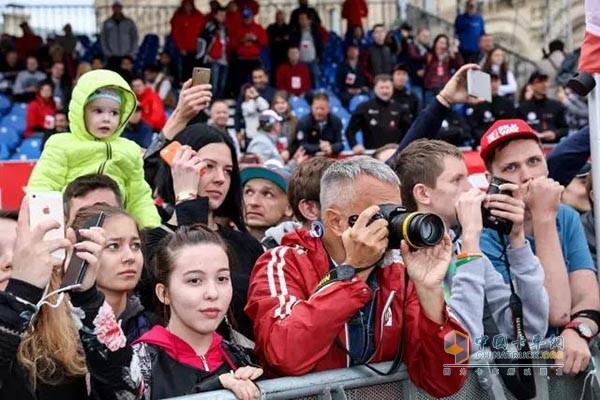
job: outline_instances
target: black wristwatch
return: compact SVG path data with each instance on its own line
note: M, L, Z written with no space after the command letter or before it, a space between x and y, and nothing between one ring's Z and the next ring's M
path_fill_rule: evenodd
M350 280L358 273L370 268L372 267L360 268L356 268L350 265L346 264L341 264L330 270L321 280L318 285L317 290L319 290L328 284L335 281L346 281Z

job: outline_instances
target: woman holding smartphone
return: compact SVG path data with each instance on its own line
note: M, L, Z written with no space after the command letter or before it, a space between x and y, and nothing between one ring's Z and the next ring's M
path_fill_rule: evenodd
M99 264L91 265L82 288L84 292L72 293L73 304L82 309L81 338L90 368L92 389L101 399L159 399L221 389L230 389L239 400L259 399L260 393L253 381L261 376L263 371L253 363L250 353L243 348L224 340L216 331L223 322L232 298L230 262L231 256L224 241L212 230L203 226L181 228L164 238L159 244L154 264L155 294L164 309L166 327L157 325L138 339L131 347L125 345L125 339L112 311L94 285L94 275L98 272Z
M80 234L86 240L73 246L75 235L71 229L66 232L72 241L65 239L44 240L44 235L60 226L58 222L46 220L30 228L29 202L27 198L21 204L17 229L17 238L12 261L12 274L5 291L0 292L0 399L86 399L89 394L85 378L87 370L85 357L81 349L80 338L65 294L51 294L60 287L63 275L63 260L51 255L58 250L74 250L80 258L91 264L96 263L104 245L102 229L81 230Z
M162 226L146 233L146 260L152 262L157 243L170 232L179 227L203 223L218 234L232 250L233 260L232 267L232 282L234 293L232 302L233 314L235 321L231 321L243 335L249 338L253 337L252 325L243 310L245 306L250 274L256 260L262 253L262 248L258 242L247 233L242 217L240 173L234 146L229 137L212 127L202 124L192 124L177 135L176 140L182 145L175 153L171 166L161 161L156 181L157 191L163 202L174 207L174 211ZM148 274L144 277L145 303L149 300L149 294L153 291Z
M119 321L129 344L137 339L154 325L158 323L158 319L154 314L146 312L139 299L133 292L140 280L144 263L141 236L137 223L129 214L120 208L99 204L83 208L78 211L71 226L75 230L81 229L86 221L101 212L105 215L103 226L106 240L100 259L100 266L96 280L97 287L102 293Z

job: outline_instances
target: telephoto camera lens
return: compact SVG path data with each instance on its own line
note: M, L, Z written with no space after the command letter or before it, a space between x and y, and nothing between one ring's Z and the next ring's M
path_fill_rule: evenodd
M390 232L389 243L389 248L398 248L400 242L403 238L411 248L415 249L437 245L443 239L445 228L442 219L438 216L432 213L408 212L405 207L396 205L385 204L380 206L380 212L389 224L388 228Z
M409 246L413 249L437 245L442 240L445 230L444 224L441 218L435 214L418 212L408 212L406 208L402 206L393 204L383 204L379 206L381 211L373 217L367 225L369 225L378 219L384 219L388 221L389 237L388 249L395 249L399 248L401 240L405 240ZM350 227L354 225L359 215L351 215L348 220Z

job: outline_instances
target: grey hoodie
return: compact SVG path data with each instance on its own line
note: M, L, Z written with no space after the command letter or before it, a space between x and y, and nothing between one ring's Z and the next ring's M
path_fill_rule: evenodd
M511 293L509 285L505 283L501 275L494 267L488 258L484 256L459 267L453 277L446 276L446 284L450 291L449 307L468 331L472 340L484 334L483 319L484 302L486 298L494 320L500 333L514 338L514 329L512 321L512 313L509 307L509 301ZM538 258L534 255L528 242L524 246L514 249L509 247L506 251L517 293L522 301L525 332L526 337L530 339L537 334L545 335L548 328L549 300L544 284L544 273ZM459 251L461 241L457 241L452 262L456 261L456 255Z

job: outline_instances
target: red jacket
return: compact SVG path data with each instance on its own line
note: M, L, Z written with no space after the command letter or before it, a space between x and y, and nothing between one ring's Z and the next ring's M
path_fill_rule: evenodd
M266 32L260 24L253 22L249 25L243 24L238 27L231 34L231 46L239 58L248 59L259 58L261 54L261 50L268 46L268 37ZM243 41L245 35L250 33L256 36L256 41Z
M137 97L138 101L140 104L142 116L142 120L148 124L157 132L161 130L166 122L166 113L162 101L156 92L151 87L146 87L143 93Z
M342 7L342 18L347 19L348 27L355 26L362 26L362 18L367 17L368 13L368 8L365 0L345 0Z
M329 259L320 239L314 238L305 230L299 229L284 236L283 245L267 252L259 258L252 272L247 304L245 311L253 321L257 353L265 366L282 375L298 375L310 372L347 367L349 361L345 351L334 343L338 338L347 347L348 328L346 324L370 299L372 293L367 283L355 278L351 281L334 282L316 291L320 281L329 270ZM406 342L403 362L407 367L409 376L414 383L436 397L446 397L458 391L466 379L454 368L450 376L443 376L443 365L455 363L454 356L444 352L444 336L454 330L467 332L455 319L448 317L443 325L438 325L427 318L422 310L411 282L408 286L405 315L407 321L402 321L404 281L404 266L398 262L377 270L379 288L376 299L375 342L376 349L371 363L393 360L399 346L402 323L406 323ZM389 301L391 306L384 310Z
M41 37L34 34L24 34L23 36L15 38L14 43L14 47L18 54L18 58L20 62L25 62L27 56L38 51L41 47L43 43Z
M235 12L227 11L226 14L226 18L225 23L230 39L236 37L240 28L243 24L243 20L241 16L240 12L236 11Z
M24 137L28 137L32 135L36 132L40 132L47 129L46 122L46 117L52 118L52 127L48 129L54 128L54 118L56 111L55 103L53 99L44 99L38 94L35 99L28 104L26 115L26 128L24 133Z
M223 363L227 363L233 370L238 369L222 349L223 338L215 332L213 336L211 344L202 358L198 356L196 352L188 343L165 328L159 325L156 325L145 333L132 344L141 343L146 343L151 344L161 349L179 363L201 370L212 372L218 369Z
M171 34L174 42L177 48L180 52L195 52L197 49L197 39L201 32L205 24L205 20L202 14L198 10L194 8L191 14L186 14L180 6L174 14L170 22L171 26Z
M311 90L312 86L310 71L307 65L299 63L293 66L289 62L282 64L278 67L276 75L276 86L278 90L284 90L296 96L298 96Z
M442 62L438 61L437 57L432 51L426 55L426 60L424 76L424 85L425 89L441 89L450 79L453 73L465 63L460 53L456 53L454 57L448 57Z

